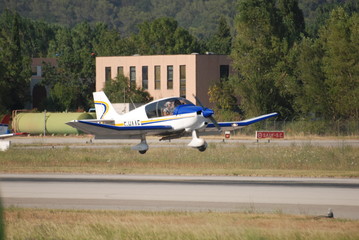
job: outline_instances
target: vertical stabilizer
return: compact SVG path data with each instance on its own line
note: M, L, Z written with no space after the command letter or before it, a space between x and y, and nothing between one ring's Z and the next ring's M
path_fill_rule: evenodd
M114 120L118 118L120 116L119 115L115 110L111 103L103 91L99 91L101 92L93 92L94 101L96 113L96 117L97 119L110 120Z

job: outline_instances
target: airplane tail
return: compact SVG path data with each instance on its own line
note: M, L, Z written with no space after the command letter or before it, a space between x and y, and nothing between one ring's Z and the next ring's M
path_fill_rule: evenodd
M103 91L99 91L101 92L93 92L94 101L96 113L96 118L99 119L108 120L112 120L116 119L119 115L115 110L113 106Z

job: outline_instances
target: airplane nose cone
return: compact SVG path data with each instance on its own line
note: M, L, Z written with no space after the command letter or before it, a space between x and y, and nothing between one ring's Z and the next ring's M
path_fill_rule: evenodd
M211 117L214 113L214 111L212 109L206 108L202 110L202 113L205 118Z

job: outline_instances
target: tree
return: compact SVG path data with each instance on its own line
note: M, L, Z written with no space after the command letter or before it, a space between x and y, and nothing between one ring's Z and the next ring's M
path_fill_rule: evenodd
M172 18L163 17L157 19L152 22L145 22L139 25L140 30L138 34L133 37L136 45L137 53L146 55L161 54L184 54L194 52L198 52L201 50L200 45L194 37L189 34L186 30L178 26L178 23Z
M305 31L305 25L304 18L302 10L298 7L298 1L296 0L278 0L278 6L279 14L282 19L283 24L282 37L286 39L290 47L296 42L300 40L301 40L301 36Z
M25 54L23 48L23 41L20 37L24 36L24 31L21 27L22 18L17 13L13 13L9 11L6 11L1 15L0 22L1 29L0 34L0 70L1 74L0 79L0 86L1 90L0 101L0 106L4 107L7 110L22 109L29 98L29 94L28 85L31 74L30 63L30 57Z
M325 82L328 87L328 97L331 104L331 113L334 119L346 119L350 118L359 119L359 39L359 14L354 14L350 17L344 10L343 8L337 8L332 12L326 25L319 31L320 41L323 46L324 53L323 60L323 70L326 79Z
M291 91L295 99L294 101L295 107L302 117L313 117L328 120L351 119L358 119L359 105L359 101L358 97L359 91L359 65L358 61L359 57L358 52L359 39L358 14L354 14L351 16L345 12L343 8L334 9L325 25L321 27L318 39L304 38L300 44L296 47L297 57L297 66L295 70L296 81L292 82Z
M236 19L237 34L235 38L232 54L234 68L238 73L238 77L233 80L233 86L236 86L236 94L239 95L241 107L247 115L257 115L274 111L281 111L282 101L284 101L280 96L271 73L272 69L278 61L278 52L280 48L276 47L280 41L279 35L281 24L275 5L275 1L258 0L254 1L250 0L244 0L239 3L239 12Z
M96 56L111 56L128 55L135 54L132 52L134 52L133 48L128 48L130 47L125 46L124 41L125 43L124 39L121 39L119 32L113 29L110 29L106 24L102 23L97 23L94 28L93 39L93 44L94 54L96 54Z
M312 117L324 119L331 119L330 102L328 96L328 87L325 82L325 75L322 68L322 59L324 54L323 49L319 41L318 40L305 37L297 47L297 57L298 55L296 70L297 79L292 84L291 92L295 98L294 103L294 107L299 115L304 118L308 117Z
M280 111L283 117L288 118L296 117L298 115L295 111L295 94L297 93L301 86L298 85L298 77L296 71L298 59L298 55L300 42L305 34L305 25L302 11L299 9L297 0L277 0L277 6L280 23L278 27L278 40L273 42L272 49L277 53L277 61L272 68L270 74L269 74L274 81L275 86L278 90L278 100L280 100L280 105L278 105L278 111Z
M82 23L71 29L61 28L57 31L55 40L50 42L49 52L49 56L57 56L58 62L58 67L55 69L45 69L44 83L55 88L56 85L56 91L51 92L51 102L55 106L60 106L60 110L75 110L79 108L87 109L91 104L90 100L95 87L95 60L93 56L93 29L86 23ZM69 94L72 94L71 97L63 94L69 89ZM62 104L63 98L69 98L65 102L70 104ZM47 108L52 108L51 106L47 106Z
M209 97L209 101L215 105L215 109L216 115L217 120L226 120L224 121L233 120L239 120L239 114L241 111L238 106L237 99L235 96L233 87L227 79L221 79L221 81L215 83L210 86L208 93Z
M218 20L223 16L226 16L230 26L233 27L233 20L236 13L236 5L238 1L234 0L209 0L205 1L179 1L180 3L178 9L176 13L173 17L179 22L179 25L189 30L190 33L198 38L198 39L205 40L211 39L216 32L218 24Z
M222 15L219 20L218 30L217 31L209 42L208 44L209 46L209 51L219 54L229 55L231 53L232 41L232 37L230 32L230 28L226 20Z
M344 0L346 1L338 0L323 0L319 1L305 0L301 0L300 2L303 10L305 13L306 27L306 31L310 37L318 38L319 34L319 29L326 24L326 22L329 18L332 11L338 7L342 7L350 16L355 13L359 12L359 2L356 0Z
M272 0L268 1L260 0L253 1L247 0L239 2L239 12L236 19L236 26L237 32L232 53L234 67L238 72L238 77L232 80L240 99L241 107L246 114L255 115L261 114L267 112L277 111L285 118L289 118L294 116L293 101L294 103L293 88L297 80L295 73L297 57L296 53L297 49L294 49L300 41L303 34L304 28L303 14L298 7L296 0Z
M55 67L48 64L43 65L43 78L42 84L51 87L50 94L47 100L43 105L44 109L40 109L41 111L45 109L51 111L72 111L78 108L77 100L81 92L82 87L80 83L76 78L78 76L66 71L60 67Z
M136 87L136 86L129 83L129 79L123 75L118 75L116 78L110 81L106 82L105 86L104 91L108 97L111 102L127 102L142 103L146 103L152 101L153 99L148 92L141 88Z

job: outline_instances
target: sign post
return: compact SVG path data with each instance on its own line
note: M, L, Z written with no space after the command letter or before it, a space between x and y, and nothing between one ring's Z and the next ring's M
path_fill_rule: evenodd
M285 137L284 131L256 131L256 135L257 143L259 139L268 139L268 142L270 142L270 139L281 139Z
M228 139L229 139L231 134L230 135L230 131L225 131L225 138Z

